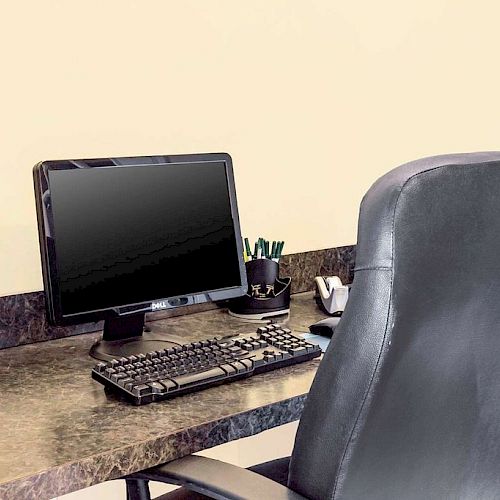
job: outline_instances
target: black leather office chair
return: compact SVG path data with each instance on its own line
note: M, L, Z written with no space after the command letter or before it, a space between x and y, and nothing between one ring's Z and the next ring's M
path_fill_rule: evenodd
M349 303L317 373L301 419L291 459L282 459L255 467L256 473L202 457L190 456L138 473L129 479L129 499L146 498L146 479L173 482L218 499L485 499L500 498L500 152L437 156L400 166L377 181L362 201L359 221L356 272ZM183 488L164 498L173 499L206 498Z

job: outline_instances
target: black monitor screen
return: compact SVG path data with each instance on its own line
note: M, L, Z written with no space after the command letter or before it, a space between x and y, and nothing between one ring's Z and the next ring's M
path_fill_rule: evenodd
M49 177L54 245L62 314L68 315L145 302L161 298L179 296L241 285L238 254L225 165L223 161L213 162L50 170Z

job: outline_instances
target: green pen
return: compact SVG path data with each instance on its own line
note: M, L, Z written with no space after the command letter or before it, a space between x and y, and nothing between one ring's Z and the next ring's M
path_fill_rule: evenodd
M260 258L265 258L265 240L262 238L261 237L260 244Z
M279 262L280 252L281 243L280 241L276 241L276 244L274 256L273 260L276 262Z
M254 248L254 254L252 255L252 259L256 259L257 258L258 248L258 244L256 241Z
M251 249L250 247L249 240L250 239L246 238L244 240L246 251L247 254L249 259L252 257Z
M282 252L284 245L284 241L279 241L281 242L278 242L276 254L277 254L276 257L278 260L281 258Z
M275 258L276 246L276 241L273 241L271 251L271 258L273 259Z

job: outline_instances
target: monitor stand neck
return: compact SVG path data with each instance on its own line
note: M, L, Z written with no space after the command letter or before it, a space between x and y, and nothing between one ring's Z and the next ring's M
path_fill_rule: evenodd
M103 335L102 339L105 341L111 341L127 339L134 337L140 337L143 335L145 322L145 313L138 313L119 317L106 319L104 322Z
M104 322L103 334L102 339L96 342L91 348L89 354L93 357L100 360L107 361L117 358L160 350L177 346L186 342L182 338L160 332L161 331L144 333L145 317L145 313L138 313L120 317L106 319Z

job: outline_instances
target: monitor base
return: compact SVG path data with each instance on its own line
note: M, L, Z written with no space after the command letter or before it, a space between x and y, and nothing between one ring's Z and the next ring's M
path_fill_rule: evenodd
M117 340L101 340L96 342L91 348L89 353L93 358L105 361L108 361L116 358L125 357L141 353L145 354L149 352L178 346L186 342L185 339L172 335L153 333L144 333L140 336Z
M139 313L126 316L106 319L104 323L103 338L95 343L91 348L89 353L91 357L104 361L108 361L116 358L125 357L138 354L145 354L149 352L178 346L184 344L185 340L179 337L158 332L148 332L149 329L144 327L145 313Z

